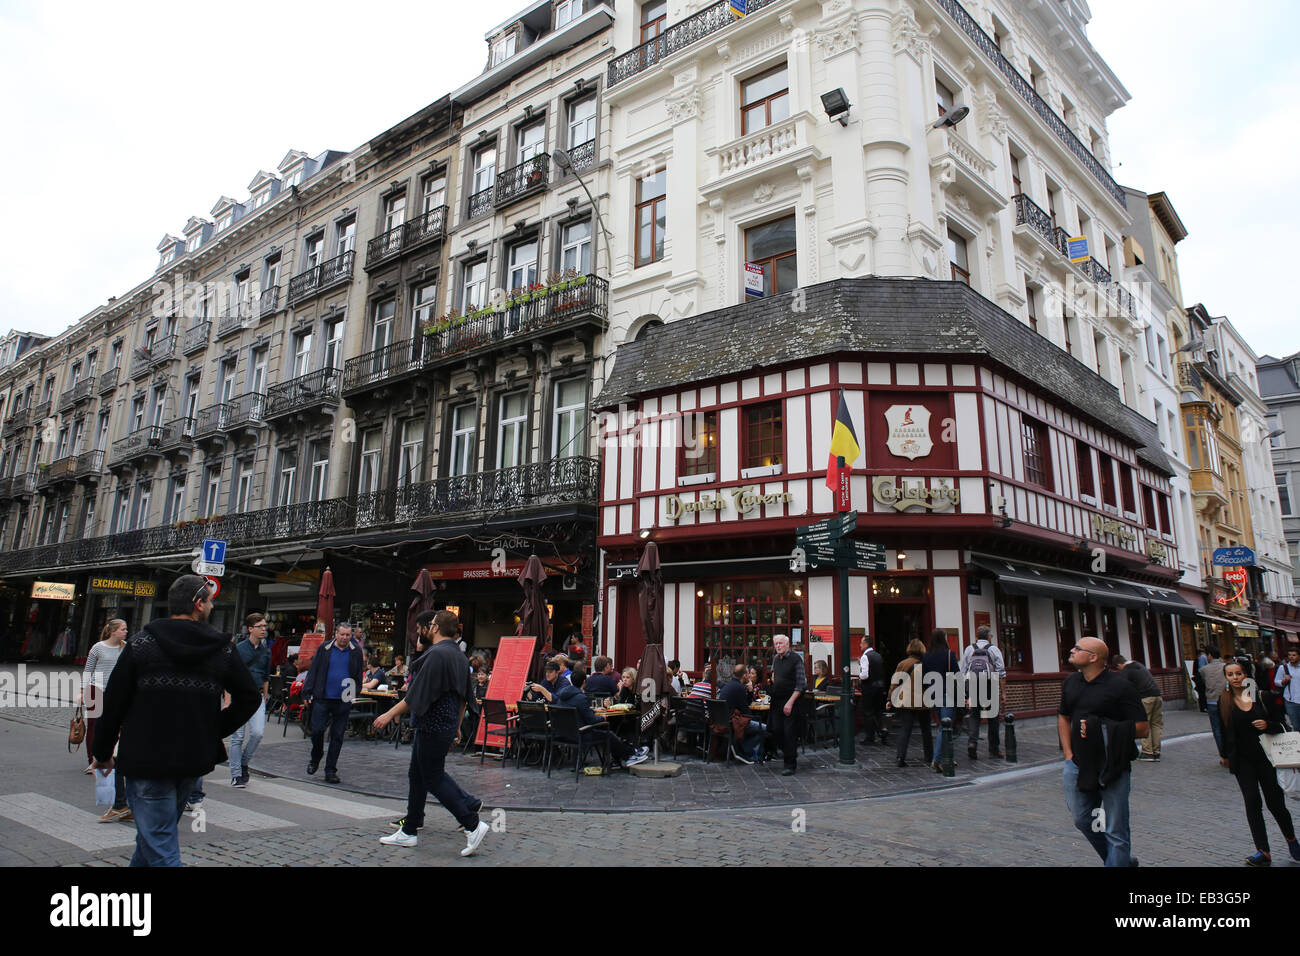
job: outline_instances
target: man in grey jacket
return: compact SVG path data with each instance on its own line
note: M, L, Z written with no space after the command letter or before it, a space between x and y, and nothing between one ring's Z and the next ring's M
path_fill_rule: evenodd
M1209 662L1200 671L1206 690L1207 712L1218 752L1221 759L1225 757L1218 701L1226 688L1225 666L1217 646L1212 645L1207 648Z

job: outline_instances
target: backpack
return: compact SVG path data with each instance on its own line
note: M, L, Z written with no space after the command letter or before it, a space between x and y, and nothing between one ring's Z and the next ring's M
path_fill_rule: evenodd
M994 670L988 647L981 647L977 644L972 646L972 652L968 668L970 674L984 675L991 674Z

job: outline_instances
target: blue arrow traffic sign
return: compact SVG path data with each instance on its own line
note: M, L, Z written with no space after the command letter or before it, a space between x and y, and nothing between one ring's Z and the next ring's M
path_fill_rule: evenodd
M227 541L215 539L204 539L202 547L202 556L204 561L208 563L221 564L225 564L225 554L227 546Z

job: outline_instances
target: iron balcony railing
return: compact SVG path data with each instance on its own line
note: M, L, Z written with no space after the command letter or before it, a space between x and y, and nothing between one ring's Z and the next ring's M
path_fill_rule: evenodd
M468 197L467 206L467 218L473 218L485 214L493 209L495 191L493 186L472 194Z
M201 322L183 333L181 339L181 351L185 356L207 347L210 335L212 324L210 320Z
M365 269L370 269L420 245L445 238L446 205L429 210L412 220L387 231L368 242Z
M1083 261L1080 266L1085 276L1100 285L1105 285L1111 283L1112 279L1110 272L1094 258L1090 256L1087 260Z
M317 294L340 283L351 280L355 259L355 250L350 250L330 260L326 261L293 277L289 284L289 304L292 305L307 297Z
M74 474L76 478L81 478L99 474L103 470L104 452L98 449L83 453L77 457Z
M77 384L61 393L58 407L60 412L65 412L77 404L90 398L94 387L94 376L80 380Z
M505 206L519 199L545 189L549 184L550 158L548 153L539 153L523 163L499 174L496 179L494 203L498 207Z
M390 523L407 524L452 515L516 510L545 505L569 503L594 503L599 492L597 459L584 457L569 457L493 471L438 479L389 490L368 493L356 496L356 523L359 528Z
M1052 232L1052 240L1053 244L1062 255L1069 257L1068 244L1069 234L1063 227L1055 227Z
M1013 197L1016 208L1016 225L1026 225L1032 228L1041 235L1044 240L1050 244L1054 244L1053 227L1050 215L1039 207L1026 194L1018 194Z
M569 150L569 157L573 171L581 173L590 170L595 165L596 151L596 143L594 139L578 145Z
M608 282L594 274L583 277L576 285L572 282L532 294L528 301L507 308L437 326L427 335L424 346L425 364L431 364L475 350L492 347L520 336L594 319L603 325L608 313Z
M1032 108L1064 145L1094 177L1102 187L1121 207L1125 206L1125 196L1122 190L1098 160L1006 57L992 38L985 33L976 21L957 0L936 0L936 2L1004 76L1013 90ZM614 83L613 64L616 60L611 63L610 86Z
M265 416L268 420L324 404L337 404L342 374L337 368L323 368L270 387L266 393Z
M119 464L145 454L155 453L159 447L162 429L162 425L153 425L140 428L111 445L109 460L110 466Z
M99 376L99 386L98 390L101 395L106 393L116 388L120 374L120 368L115 367L107 370L103 374Z
M179 336L174 334L155 341L152 346L145 346L138 349L131 365L131 378L137 378L143 376L155 368L175 358L178 346Z
M563 504L596 505L600 493L598 463L596 458L571 457L495 471L434 480L397 489L170 524L37 548L0 552L0 574L13 571L103 564L111 560L187 553L207 538L226 539L233 547L264 545L271 541L313 539L380 527L426 523L461 515L488 515ZM7 480L11 486L33 476L20 476ZM5 496L5 481L0 481L0 498Z
M209 406L201 410L196 417L193 434L196 439L238 428L250 426L259 426L263 424L263 412L266 396L259 392L251 392L230 401Z
M396 379L418 370L422 367L423 335L412 339L402 340L364 354L345 363L342 386L342 393L346 395Z
M182 417L162 425L158 443L161 450L168 450L192 443L194 436L196 421L194 417Z
M52 399L47 399L36 403L31 408L31 413L30 422L37 423L45 419L50 415L52 408Z
M1179 362L1177 367L1178 371L1178 381L1180 386L1192 389L1199 395L1202 393L1203 383L1202 375L1194 363L1188 362Z
M400 224L369 241L367 245L367 253L365 267L370 268L397 255L402 248L405 224Z
M9 418L4 421L3 432L3 436L7 437L20 431L27 426L30 419L30 408L23 408L14 412Z
M19 497L30 496L35 492L37 485L37 473L33 471L13 476L9 492L11 497Z
M233 334L237 333L240 329L250 327L253 318L250 302L243 301L230 304L221 314L218 321L216 337L219 340Z
M259 302L259 310L261 318L271 315L279 309L280 289L278 286L273 286L262 291Z
M77 456L66 456L51 462L44 470L38 469L38 487L45 487L60 481L70 481L75 477Z
M613 59L608 66L608 86L613 86L657 64L663 59L732 24L735 20L728 0L721 1L669 27L658 36ZM747 11L751 14L780 0L748 0Z

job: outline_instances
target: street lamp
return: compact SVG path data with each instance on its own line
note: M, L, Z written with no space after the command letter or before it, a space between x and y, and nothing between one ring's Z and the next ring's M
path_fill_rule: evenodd
M612 276L612 262L609 250L612 246L612 242L604 224L596 201L590 192L584 179L574 167L568 152L562 149L558 149L552 152L551 157L558 169L572 174L582 188L590 202L598 225L606 240L605 252L606 256L607 276ZM598 257L593 255L593 262Z

